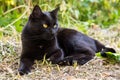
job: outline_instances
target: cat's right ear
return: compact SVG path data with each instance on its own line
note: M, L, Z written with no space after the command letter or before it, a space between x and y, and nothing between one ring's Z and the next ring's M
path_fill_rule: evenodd
M57 7L57 8L53 10L50 12L52 16L52 17L57 18L57 14L58 14L59 7Z
M30 17L35 18L39 18L41 14L42 15L43 14L42 11L38 5L36 5L33 9L33 10Z

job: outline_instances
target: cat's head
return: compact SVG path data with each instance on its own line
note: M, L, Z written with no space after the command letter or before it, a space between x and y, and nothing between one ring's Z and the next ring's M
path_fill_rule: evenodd
M56 34L58 30L57 15L59 8L57 8L51 11L47 12L42 12L42 11L38 5L36 5L33 10L29 17L29 19L27 24L28 28L32 34L33 33L35 35L39 35L39 37L43 38L41 39L49 40L53 38Z

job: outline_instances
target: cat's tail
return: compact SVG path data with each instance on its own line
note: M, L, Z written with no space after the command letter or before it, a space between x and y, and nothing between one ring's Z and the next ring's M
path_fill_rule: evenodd
M107 47L104 46L106 45L104 45L96 40L95 39L96 48L97 46L97 51L95 52L100 52L102 57L107 57L106 51L107 52L109 52L116 53L115 49Z
M102 57L107 57L107 56L106 52L109 52L116 53L115 49L106 47L104 49L103 48L101 52L100 52Z

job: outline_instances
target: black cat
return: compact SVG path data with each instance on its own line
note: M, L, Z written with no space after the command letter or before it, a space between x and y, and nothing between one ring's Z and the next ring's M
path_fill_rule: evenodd
M59 9L60 8L56 8L55 10L48 12L42 12L39 6L36 5L33 10L31 14L27 23L22 32L21 39L22 37L22 52L20 61L20 65L19 70L18 70L21 75L29 73L31 68L34 63L34 60L42 60L45 54L47 56L45 57L54 64L67 65L68 61L70 66L71 65L72 65L74 61L77 61L80 65L84 64L90 60L94 57L96 52L101 52L102 56L106 57L105 52L109 51L115 53L115 51L114 49L105 47L105 46L96 40L93 39L77 31L72 29L60 28L58 26L57 17L57 13Z

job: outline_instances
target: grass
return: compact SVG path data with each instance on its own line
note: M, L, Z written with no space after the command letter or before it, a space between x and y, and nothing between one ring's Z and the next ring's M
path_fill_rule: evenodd
M97 2L93 0L83 0L85 1L79 0L57 0L53 1L39 0L35 1L27 0L21 0L20 2L16 0L9 0L12 1L16 1L15 3L9 2L6 3L4 0L0 2L1 6L0 11L0 75L0 80L83 80L89 80L97 79L95 80L103 79L110 80L119 79L120 71L119 73L120 68L120 64L119 63L113 64L111 64L103 59L96 58L92 60L86 64L82 66L77 66L76 64L73 66L65 66L53 65L44 61L45 62L38 61L37 60L35 65L34 65L31 73L27 75L23 76L18 75L17 69L18 69L21 50L21 42L20 37L21 31L26 22L28 18L28 16L31 12L31 10L36 3L40 5L41 9L45 11L49 10L53 10L55 7L59 5L60 7L59 15L58 16L59 22L62 27L72 28L80 31L96 39L97 39L103 43L108 46L111 46L117 50L117 52L120 52L120 30L119 25L120 27L119 20L120 12L119 8L120 4L119 5L119 0L113 0L109 1L105 0L99 0L99 2ZM15 4L18 3L18 5ZM92 2L89 1L94 1ZM7 4L5 5L2 4ZM115 23L114 25L112 24Z

